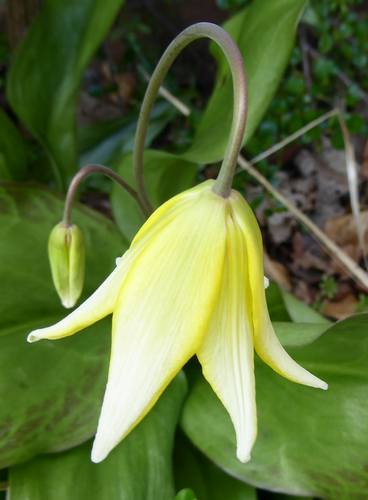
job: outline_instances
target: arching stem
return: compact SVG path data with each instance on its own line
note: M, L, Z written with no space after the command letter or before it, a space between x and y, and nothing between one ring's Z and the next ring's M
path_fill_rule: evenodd
M74 200L80 183L88 176L95 173L103 174L115 181L133 197L137 202L145 215L148 215L147 211L141 202L136 191L128 184L115 172L109 168L101 165L89 165L80 169L76 175L73 178L69 186L64 207L63 223L66 227L71 225L71 216Z
M233 80L234 110L229 139L219 174L213 188L215 192L224 197L228 197L231 191L231 187L239 153L243 141L247 109L247 90L244 66L242 56L238 48L230 36L219 26L209 23L198 23L189 27L179 34L170 44L159 61L152 75L147 88L141 108L138 120L133 155L133 167L136 180L138 196L146 210L152 213L152 207L145 188L143 174L143 157L145 141L150 113L162 83L170 67L178 55L189 43L200 38L208 38L214 41L223 51L230 66Z

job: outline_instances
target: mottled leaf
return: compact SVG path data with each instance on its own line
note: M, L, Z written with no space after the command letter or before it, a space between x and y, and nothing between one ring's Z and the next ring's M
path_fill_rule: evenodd
M75 336L54 342L45 341L30 345L26 341L26 335L33 329L54 323L66 314L53 287L47 256L47 243L49 231L61 219L63 204L61 200L45 190L12 185L4 186L0 189L0 283L0 401L0 468L28 459L38 453L65 449L85 441L95 432L100 404L106 379L110 340L110 321L106 320ZM93 211L81 207L75 209L73 219L83 230L86 242L86 279L83 296L88 296L114 268L116 257L122 254L126 248L126 242L111 222Z
M366 396L368 380L368 314L360 314L332 326L314 342L298 347L287 347L288 352L306 368L329 383L329 390L323 391L294 384L282 378L261 362L256 363L257 403L259 418L259 434L249 464L242 464L236 459L234 433L230 420L218 399L205 381L199 377L185 405L182 421L183 427L193 443L219 466L236 477L261 488L285 492L289 494L341 499L363 499L368 489L368 401Z
M10 471L11 500L67 500L172 500L174 496L174 488L172 474L171 456L176 425L186 388L185 377L183 373L175 379L154 408L132 433L101 463L93 464L90 459L91 442L63 453L40 456L24 464L13 467Z
M69 178L77 168L77 157L76 110L79 89L84 71L97 48L105 36L124 0L45 0L42 4L40 12L34 21L14 57L7 81L7 96L14 110L33 135L42 143L50 158L50 162L60 186L65 186Z

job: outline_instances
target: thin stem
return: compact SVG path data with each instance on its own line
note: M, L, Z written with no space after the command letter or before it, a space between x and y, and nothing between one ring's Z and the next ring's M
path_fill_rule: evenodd
M239 166L253 177L270 193L281 203L303 224L308 228L311 232L324 246L332 256L336 257L346 270L363 286L368 290L368 275L349 255L339 248L337 244L330 238L308 217L295 205L276 189L272 185L263 175L259 172L244 158L240 155L238 160Z
M247 110L247 90L244 66L242 56L238 48L230 36L219 26L209 23L197 23L187 28L174 39L163 54L154 71L149 82L139 115L135 140L133 156L133 167L137 185L138 195L142 203L149 212L153 210L145 189L143 175L143 155L149 118L153 105L166 74L179 53L191 42L200 38L208 38L214 41L223 51L230 66L233 80L234 108L233 119L228 143L218 177L214 186L214 191L224 197L229 196L239 153L244 135Z
M315 225L312 220L308 217L290 201L284 196L261 174L253 167L254 164L266 158L319 124L333 116L341 116L339 109L334 109L309 123L279 143L253 158L251 161L247 161L242 155L238 155L238 164L240 168L250 174L293 214L297 220L306 226L312 234L329 253L334 258L339 262L342 266L355 280L368 289L368 275L350 256L337 246L337 244Z
M259 162L272 155L278 151L282 149L288 144L292 142L328 119L334 116L339 115L340 111L337 109L332 109L332 110L313 120L304 126L288 136L284 139L256 156L248 162L253 165Z
M80 183L88 176L94 173L98 173L103 174L115 181L133 197L137 202L145 215L147 215L147 211L141 202L136 191L115 172L109 168L101 165L89 165L80 169L78 173L73 178L69 186L65 203L63 220L63 224L67 226L71 226L71 214L74 200Z

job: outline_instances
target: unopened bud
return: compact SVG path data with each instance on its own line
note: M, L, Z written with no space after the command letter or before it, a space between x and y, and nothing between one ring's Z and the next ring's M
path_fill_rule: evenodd
M85 259L85 254L84 239L82 231L75 225L66 226L65 224L59 223L51 231L48 244L48 251L52 277L54 285L64 307L69 308L74 306L81 294L84 281Z

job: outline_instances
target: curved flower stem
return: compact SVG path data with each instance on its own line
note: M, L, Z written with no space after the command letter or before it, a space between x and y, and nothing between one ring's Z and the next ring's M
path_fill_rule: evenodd
M152 207L145 189L143 175L143 155L149 116L161 85L170 67L180 52L191 42L200 38L208 38L214 41L223 51L230 66L233 80L234 110L232 124L228 143L219 174L213 189L217 193L225 198L229 196L236 165L244 134L247 109L247 88L243 61L240 51L230 36L220 27L214 24L202 22L192 25L180 33L170 44L159 61L150 79L139 115L136 132L133 156L133 165L137 186L138 195L146 210L152 212Z
M78 173L73 178L69 186L65 203L63 219L63 223L66 227L71 225L71 215L74 199L80 183L88 176L94 173L104 174L116 182L132 196L137 202L145 215L148 215L146 210L138 196L137 192L116 173L110 168L100 165L89 165L80 169Z

